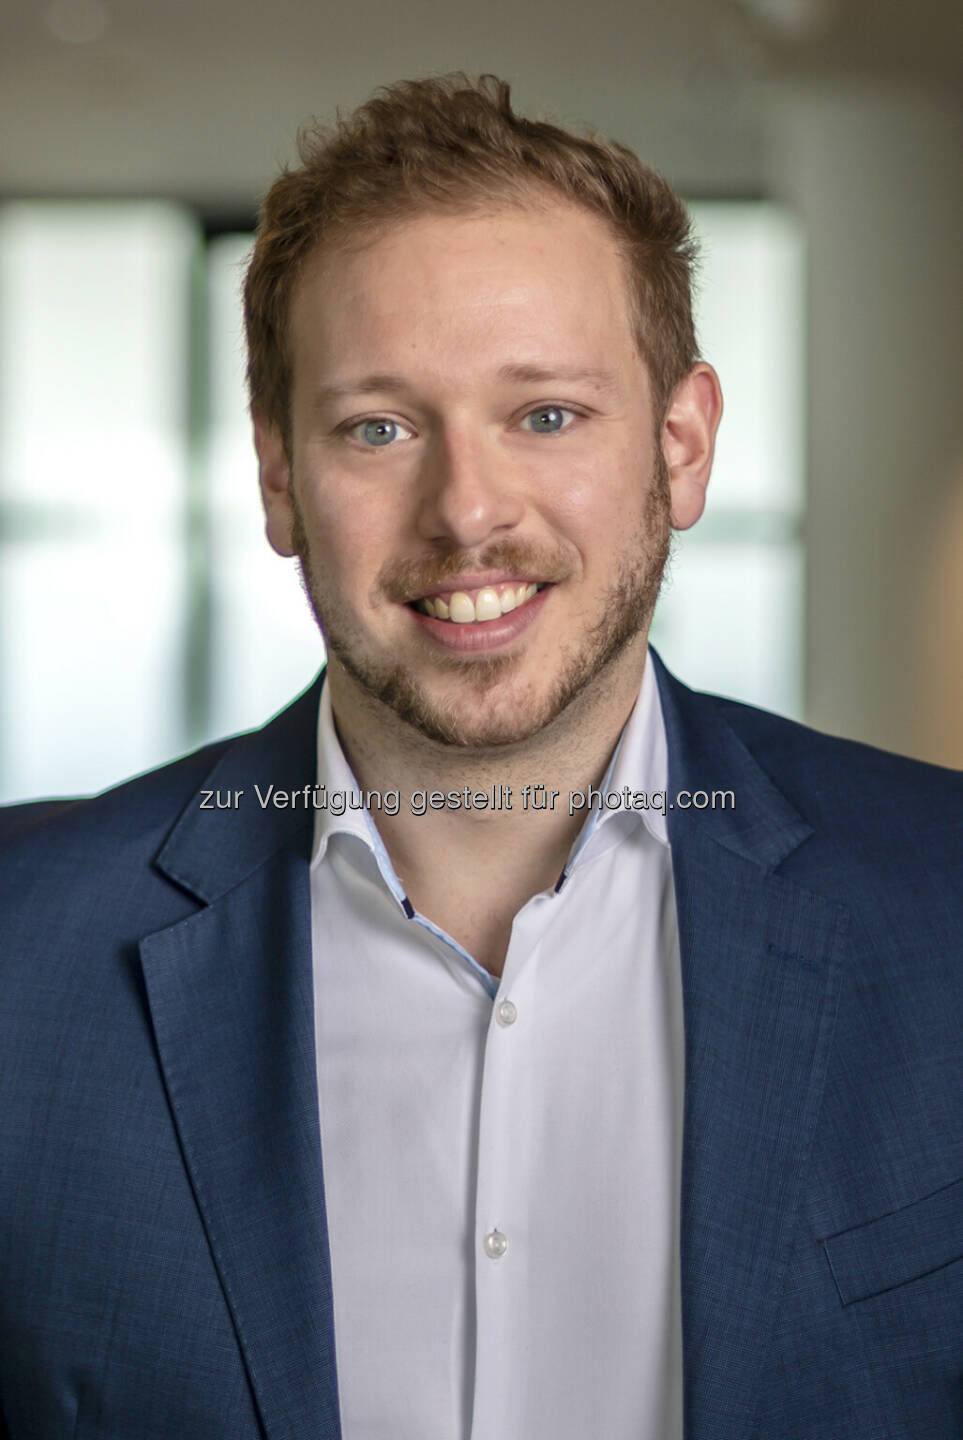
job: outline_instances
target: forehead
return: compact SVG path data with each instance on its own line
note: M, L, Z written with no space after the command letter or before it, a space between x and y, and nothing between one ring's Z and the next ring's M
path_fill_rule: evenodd
M290 320L296 383L299 370L348 371L376 360L379 368L479 364L496 357L499 363L567 361L588 366L617 363L635 353L627 268L612 231L600 217L568 203L551 203L535 207L503 206L488 212L422 214L391 223L360 244L321 247L308 259L293 293Z

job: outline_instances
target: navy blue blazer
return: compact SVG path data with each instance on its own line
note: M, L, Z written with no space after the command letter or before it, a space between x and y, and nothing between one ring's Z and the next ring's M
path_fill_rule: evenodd
M12 1440L337 1440L339 1412L314 1046L308 871L312 814L303 810L201 810L200 791L313 784L318 683L261 731L216 744L91 800L9 816L0 887L0 1405ZM755 709L688 690L658 665L672 790L734 789L735 810L669 811L681 946L686 1055L681 1242L686 1440L959 1440L963 1426L963 785L960 775L824 736Z

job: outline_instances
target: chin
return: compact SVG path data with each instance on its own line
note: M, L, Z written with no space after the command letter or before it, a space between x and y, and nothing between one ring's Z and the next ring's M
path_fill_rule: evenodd
M617 663L627 664L630 641L638 636L638 630L604 652L596 648L580 653L557 652L555 677L546 680L545 667L539 667L537 677L523 674L524 659L512 655L446 664L442 672L423 683L408 668L396 665L359 664L357 653L334 650L341 667L347 674L362 705L380 710L382 717L402 723L430 742L463 750L504 750L525 744L564 720L565 716L599 704L611 692Z
M360 665L354 655L334 652L363 706L390 712L389 716L433 743L461 749L486 749L513 746L528 740L553 719L554 707L544 695L538 696L532 684L519 681L515 659L507 657L488 658L445 668L450 672L425 683L401 665Z

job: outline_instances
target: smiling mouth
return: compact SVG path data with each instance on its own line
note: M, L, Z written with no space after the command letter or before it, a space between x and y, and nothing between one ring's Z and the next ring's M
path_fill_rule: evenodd
M445 592L421 598L413 603L413 608L433 618L457 624L469 624L494 620L528 603L546 585L531 582L481 587L477 590Z

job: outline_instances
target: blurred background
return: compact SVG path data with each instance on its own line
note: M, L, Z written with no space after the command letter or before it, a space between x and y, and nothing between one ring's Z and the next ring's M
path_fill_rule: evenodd
M701 351L719 369L727 402L707 516L678 543L652 635L670 667L689 683L751 701L837 733L945 764L963 767L963 299L959 277L963 52L958 5L937 0L895 5L863 0L614 0L471 4L357 0L350 6L215 0L12 0L0 17L0 800L94 791L217 735L260 724L314 676L323 654L292 564L274 557L263 538L244 392L238 292L258 203L306 118L351 109L381 83L455 69L503 75L523 113L595 128L627 143L664 172L689 201L705 249L697 299Z

